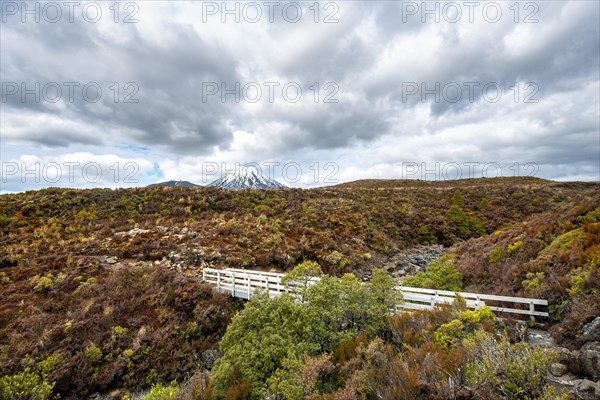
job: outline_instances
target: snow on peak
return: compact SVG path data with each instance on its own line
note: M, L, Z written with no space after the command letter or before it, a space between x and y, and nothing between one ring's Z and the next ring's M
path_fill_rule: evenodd
M238 166L235 170L227 173L220 178L208 185L208 186L212 187L232 189L270 189L283 188L287 186L265 176L256 168L252 166Z

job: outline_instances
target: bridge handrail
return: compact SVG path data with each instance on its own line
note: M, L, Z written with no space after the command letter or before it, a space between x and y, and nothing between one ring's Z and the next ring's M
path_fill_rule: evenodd
M487 305L492 311L524 315L529 315L533 321L535 317L549 317L548 312L535 310L535 306L547 306L549 301L542 299L529 298L450 291L400 286L394 287L403 294L403 302L397 305L396 309L420 309L431 308L441 304L450 304L456 299L457 295L465 299L468 308L476 308L483 305ZM233 296L249 299L256 289L268 291L270 296L290 291L289 285L282 285L281 280L285 274L272 272L237 269L223 269L203 268L202 273L202 279L216 286L220 292L229 293ZM500 305L489 305L486 301L529 305L528 309L507 307ZM312 278L311 285L320 279Z
M496 301L503 301L508 302L541 305L548 306L548 301L544 299L518 297L484 294L471 293L465 292L457 292L442 290L420 288L401 286L397 286L396 289L402 292L410 292L436 295L441 296L456 297L457 294L466 299L476 299Z

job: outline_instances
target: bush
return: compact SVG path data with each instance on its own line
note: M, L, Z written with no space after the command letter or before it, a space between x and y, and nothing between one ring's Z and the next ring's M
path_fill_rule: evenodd
M52 288L53 284L53 280L51 276L43 276L35 275L31 280L32 286L34 291L37 292L43 292L47 291Z
M169 386L163 386L158 384L153 385L151 389L149 394L143 397L143 400L175 400L178 396L179 391L179 387L174 383Z
M466 366L466 382L476 390L483 397L518 398L526 399L540 397L545 390L545 377L551 364L557 360L557 351L535 347L522 342L511 345L507 336L502 336L497 339L491 334L479 330L471 339L464 340L467 348L474 353L475 359Z
M416 276L407 278L401 283L405 286L454 291L460 291L462 287L462 280L461 273L455 268L453 259L452 259L445 256L437 260L431 261L424 272L419 272Z
M93 344L86 348L85 352L85 356L89 363L93 364L97 364L98 363L102 360L103 356L103 354L100 348Z
M523 241L516 241L516 242L508 246L508 252L509 254L513 254L517 252L522 248L524 244Z
M55 383L48 383L35 373L31 372L29 368L26 368L25 371L18 375L6 376L0 377L0 398L8 400L18 400L22 399L39 400L46 400L51 398L52 393Z
M499 246L497 246L492 249L488 257L488 263L493 264L501 262L505 259L505 252L503 247Z
M382 270L375 270L369 283L362 284L353 274L347 274L340 278L325 276L319 281L303 289L303 299L300 303L295 295L285 294L275 298L268 297L266 293L259 293L248 302L244 310L234 317L219 345L224 356L215 363L212 374L221 396L229 398L244 398L246 392L250 399L263 399L274 393L295 393L297 387L303 359L334 351L340 344L362 334L371 339L389 330L388 312L399 300L394 289L396 282ZM298 282L319 271L316 264L303 263L288 275L288 279Z
M36 368L43 378L46 378L53 372L61 365L63 361L63 357L60 353L56 353L39 362Z
M442 325L434 332L433 336L433 340L436 345L443 349L451 347L458 341L462 338L463 334L464 324L459 320L453 320L448 323Z
M463 209L457 205L452 205L446 213L446 217L452 221L457 228L459 237L466 239L481 236L486 233L485 228L480 219L475 216L467 215Z

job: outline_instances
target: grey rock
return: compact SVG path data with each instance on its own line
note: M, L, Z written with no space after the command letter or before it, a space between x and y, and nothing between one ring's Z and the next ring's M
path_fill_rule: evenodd
M580 340L584 342L600 341L600 317L596 317L594 320L587 324L583 326L581 333Z
M562 347L557 347L556 349L558 353L558 361L561 363L569 365L571 363L578 357L572 353L569 349Z
M586 343L579 351L579 364L581 371L586 376L591 378L596 381L600 379L600 342L595 341Z
M564 364L560 363L554 363L550 366L549 371L553 376L558 377L562 376L566 374L568 369L567 368Z
M539 346L547 348L552 346L552 348L556 346L552 337L547 330L536 329L530 328L527 333L528 335L528 343L534 346Z
M201 359L207 369L212 369L214 362L218 359L222 357L222 353L219 351L214 349L210 349L205 351L201 353Z
M587 379L579 379L574 381L573 380L574 388L577 392L595 392L597 388L597 384L594 382Z
M428 263L439 258L443 253L443 246L439 245L432 245L428 246L420 245L415 247L403 250L393 255L385 264L384 268L392 272L394 276L402 277L403 276L412 275L424 270Z

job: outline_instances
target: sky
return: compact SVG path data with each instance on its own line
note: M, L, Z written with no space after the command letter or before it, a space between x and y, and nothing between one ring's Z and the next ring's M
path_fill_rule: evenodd
M287 186L309 188L368 178L422 179L435 180L503 176L530 176L563 181L600 181L600 2L594 1L416 1L251 1L247 2L155 1L26 2L1 0L0 5L0 79L2 86L0 121L1 193L8 193L48 187L133 187L169 180L185 180L204 185L241 165L251 165Z

